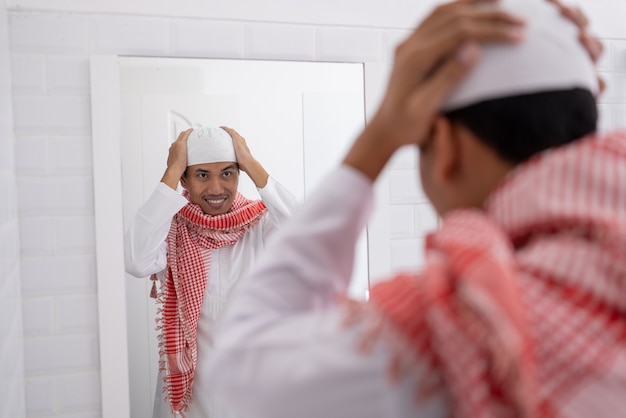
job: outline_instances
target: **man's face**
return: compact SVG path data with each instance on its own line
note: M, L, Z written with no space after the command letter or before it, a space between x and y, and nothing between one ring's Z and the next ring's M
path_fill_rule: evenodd
M227 213L230 209L237 193L239 174L238 168L236 162L221 162L217 163L209 163L193 165L188 167L186 173L181 179L182 186L188 191L191 202L199 205L205 214L213 216Z

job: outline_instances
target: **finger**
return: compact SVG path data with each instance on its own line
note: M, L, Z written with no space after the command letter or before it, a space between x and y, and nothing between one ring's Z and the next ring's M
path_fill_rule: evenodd
M503 27L515 27L525 25L525 20L500 9L492 7L486 8L480 8L464 5L441 15L424 25L422 32L425 35L436 31L453 29L460 25L469 24L501 25Z
M549 3L551 3L555 5L560 11L564 8L567 7L559 0L545 0Z
M460 45L471 43L499 42L504 43L516 43L522 40L525 32L518 26L513 27L507 26L503 26L496 22L492 22L492 24L476 24L472 21L463 25L458 25L454 30L442 31L432 37L430 43L424 46L425 51L432 50L429 55L436 55L436 50L445 51L445 54L440 54L441 59L445 56L449 55L459 49Z
M599 75L597 75L598 81L598 87L599 87L597 95L598 97L603 94L606 88L606 83L604 79Z
M417 110L420 108L428 107L427 111L434 113L438 112L449 93L478 61L480 57L480 48L476 42L468 42L461 47L457 53L446 59L423 86L418 94L414 98L414 102L410 105Z
M559 9L562 15L568 19L578 27L580 31L579 39L591 57L594 63L598 61L603 52L604 47L598 39L590 34L587 29L589 24L589 20L580 8L567 6L563 5L559 0L547 0L551 3L555 4Z
M517 20L511 20L506 16L499 17L493 16L476 16L475 18L462 21L455 23L456 30L445 32L455 35L457 39L461 40L465 42L472 41L479 41L484 42L488 41L505 42L515 42L521 40L524 30L524 24Z
M239 137L241 137L240 136L237 131L227 126L220 126L220 128L224 129L232 138Z
M235 132L234 129L231 128L226 126L220 126L220 128L221 128L231 135L232 137Z
M186 142L190 134L192 133L193 129L194 128L190 128L186 130L181 132L178 137L176 141L177 142Z
M601 41L584 30L580 35L580 40L590 56L593 62L596 64L603 53L604 47Z
M442 50L442 55L446 55L459 47L462 43L473 41L488 43L492 42L497 43L516 43L522 40L525 32L524 25L517 22L512 22L507 19L503 20L489 17L478 17L453 21L428 35L428 42L421 41L427 45L429 41L438 44L437 48Z
M580 8L574 7L561 5L559 8L563 16L569 19L581 29L584 29L588 27L589 21L585 14L584 14Z
M434 16L448 14L456 9L463 8L468 6L475 7L483 5L486 6L492 5L499 2L499 0L458 0L442 4L435 8L432 14Z
M515 43L523 39L524 25L520 20L498 11L492 11L475 14L472 18L462 19L456 22L450 22L432 33L423 36L419 35L411 37L401 44L396 51L396 60L401 61L413 71L413 77L418 79L431 70L433 66L452 53L462 44L469 41Z
M437 104L434 106L438 109L446 96L458 83L476 64L480 57L480 48L477 42L468 42L461 47L455 54L444 61L426 83L423 89L427 102Z

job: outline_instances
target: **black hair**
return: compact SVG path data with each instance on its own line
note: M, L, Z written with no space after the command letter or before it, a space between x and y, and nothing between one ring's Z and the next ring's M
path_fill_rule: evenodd
M596 131L598 113L595 99L590 91L580 88L567 89L520 95L484 101L450 111L443 114L453 123L458 123L466 127L484 143L497 152L500 157L508 162L519 163L545 150L572 142Z

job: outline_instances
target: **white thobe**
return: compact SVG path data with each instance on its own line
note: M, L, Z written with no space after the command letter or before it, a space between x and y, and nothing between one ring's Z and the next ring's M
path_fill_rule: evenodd
M197 370L204 368L212 350L212 334L215 323L226 301L232 287L254 264L256 259L265 246L268 238L290 215L297 203L293 195L270 176L266 187L257 189L268 210L259 223L251 228L233 245L211 250L211 261L205 294L198 324L198 351ZM189 202L186 198L163 183L159 183L154 192L139 210L127 231L125 243L125 259L127 272L137 277L145 277L164 270L167 262L167 247L166 238L174 215ZM187 418L223 418L232 416L227 407L214 398L208 386L206 375L196 372L193 387L193 399L189 406L189 411L185 413ZM156 392L153 418L172 417L169 404L164 401L161 392L161 376L159 376Z
M384 341L376 344L371 354L358 353L356 347L363 334L359 326L348 328L342 325L342 311L336 299L337 293L346 294L353 266L355 243L367 220L373 201L372 182L351 167L343 166L330 173L317 191L275 237L254 271L237 285L215 331L214 355L197 372L209 378L215 391L236 406L248 418L356 418L445 417L451 415L447 395L441 392L417 404L416 390L420 372L408 374L395 383L391 383L387 373L391 360L391 351Z

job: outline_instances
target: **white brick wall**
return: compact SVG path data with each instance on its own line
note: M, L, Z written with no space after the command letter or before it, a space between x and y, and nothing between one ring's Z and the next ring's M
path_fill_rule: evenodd
M24 407L28 417L100 417L93 217L93 196L91 172L89 54L98 53L203 57L367 62L373 65L374 71L366 74L368 113L374 110L383 88L394 45L408 33L407 29L435 0L416 3L414 16L400 9L407 2L357 1L339 3L330 0L291 2L301 9L271 11L263 4L249 0L221 2L203 12L184 0L173 5L163 0L81 2L81 6L67 0L9 0L10 55L0 32L0 75L12 71L13 102L9 101L7 77L0 77L0 121L10 120L14 112L14 127L0 126L0 290L0 306L13 308L11 329L0 328L0 357L19 360L0 364L0 385L12 382L10 393L0 387L0 416L24 416ZM370 254L374 279L394 270L420 266L424 233L436 227L437 219L419 187L415 150L403 149L393 160L377 186L378 208L375 232L376 250ZM626 30L614 23L618 12L598 7L610 0L581 0L583 7L592 6L595 27L606 31L607 53L601 67L610 85L601 105L603 129L626 125ZM22 382L21 358L26 357L26 408L13 382ZM23 323L16 303L21 289L25 341L17 341ZM19 204L19 234L14 202ZM21 238L21 275L17 245ZM28 9L41 8L63 12L41 12ZM5 349L5 341L16 342Z
M0 417L25 417L25 409L23 331L20 273L20 249L17 207L16 203L17 187L15 175L15 144L12 120L11 79L11 57L9 52L8 19L5 4L3 1L0 5Z
M10 15L12 85L16 142L15 153L20 221L22 291L24 323L24 349L26 384L26 417L72 416L99 417L100 398L99 365L93 222L89 64L88 52L116 47L106 42L110 31L118 31L123 35L125 19L108 20L107 16L91 19L85 16L38 13L14 13ZM105 31L100 43L90 44L91 34ZM146 40L137 36L129 45L142 45Z
M319 60L324 61L378 62L382 60L382 31L374 29L325 27L318 30L317 41L317 55Z
M173 56L192 57L207 57L240 58L244 57L244 29L245 25L242 23L196 20L184 19L174 19L170 21L171 39L171 51Z
M168 0L109 0L105 1L93 0L74 1L66 0L5 0L11 10L42 10L94 14L115 14L202 18L227 21L234 20L252 22L293 23L321 26L351 26L402 29L410 28L434 6L447 0L408 1L404 0L318 0L313 2L309 0L294 0L270 3L261 3L250 0L235 0L212 2L193 0L179 0L175 2ZM570 2L583 6L601 37L621 39L626 38L626 27L623 23L623 12L618 9L625 6L621 0L580 0Z
M92 16L90 20L89 38L91 42L91 51L97 53L116 53L123 51L127 54L152 55L168 55L170 47L170 25L168 19L121 16Z
M250 58L267 59L286 59L295 60L312 61L316 59L316 31L314 27L304 26L265 24L250 24L246 25L245 38L245 44L246 56Z

